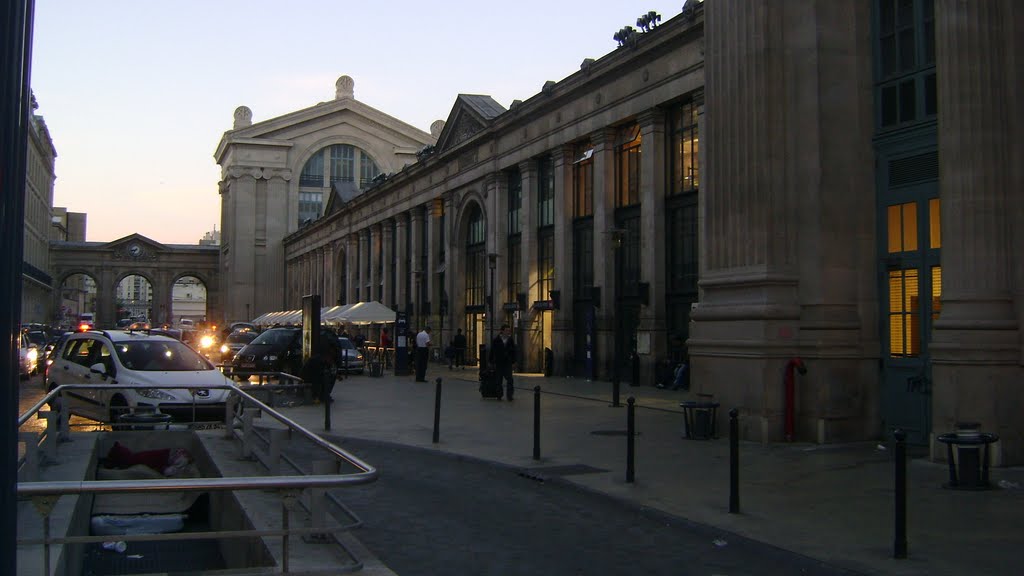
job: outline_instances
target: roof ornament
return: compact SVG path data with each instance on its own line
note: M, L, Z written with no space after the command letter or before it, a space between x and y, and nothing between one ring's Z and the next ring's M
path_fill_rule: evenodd
M238 106L234 112L234 120L233 129L245 128L252 125L252 110L245 106Z
M354 98L354 80L349 76L343 74L336 82L336 95L335 99L339 100L347 98Z

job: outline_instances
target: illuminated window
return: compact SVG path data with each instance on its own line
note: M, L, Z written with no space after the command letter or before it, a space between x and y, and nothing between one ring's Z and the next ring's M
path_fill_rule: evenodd
M917 357L920 353L920 320L918 307L919 299L918 271L914 269L889 271L889 315L890 357Z
M578 218L592 216L593 212L593 162L592 157L594 148L587 142L576 146L574 154L575 158L573 169L574 205L573 203L574 217Z
M888 252L892 253L918 250L917 237L917 218L916 203L908 203L904 204L888 206Z
M933 249L941 248L941 218L940 201L937 197L929 200L929 230L930 240L929 247Z
M616 171L616 207L621 207L639 204L640 200L641 171L640 167L641 149L641 137L639 125L633 124L620 130L618 136Z
M941 312L941 296L942 292L941 283L942 273L941 266L934 266L931 268L932 282L932 290L931 299L932 307L931 316L933 321L937 319Z

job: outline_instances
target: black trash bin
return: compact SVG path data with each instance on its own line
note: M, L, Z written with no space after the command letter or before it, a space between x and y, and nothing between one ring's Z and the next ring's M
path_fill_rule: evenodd
M720 404L709 400L700 401L684 401L679 403L684 412L684 437L689 439L706 440L716 438L716 430L717 410Z
M971 424L958 424L958 431L939 435L936 440L947 445L947 454L949 470L949 482L943 485L949 488L967 490L986 490L991 488L989 480L989 445L999 440L998 434L979 432L977 424Z

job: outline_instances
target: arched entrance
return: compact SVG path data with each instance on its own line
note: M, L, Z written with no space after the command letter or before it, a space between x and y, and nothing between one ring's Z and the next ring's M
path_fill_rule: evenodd
M190 277L205 288L205 314L208 320L223 322L222 296L219 292L219 247L202 245L188 246L166 246L138 234L134 234L112 242L52 242L50 255L55 285L63 287L55 292L52 307L53 321L59 324L68 322L73 314L92 313L97 328L115 328L119 314L118 287L125 278L140 277L148 281L146 314L152 323L173 323L174 287L179 279ZM144 306L136 301L135 308ZM88 294L96 294L90 300Z

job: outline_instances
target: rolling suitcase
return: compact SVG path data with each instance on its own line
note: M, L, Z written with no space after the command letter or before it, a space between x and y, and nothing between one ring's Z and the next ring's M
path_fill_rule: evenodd
M492 369L488 369L481 372L480 379L480 385L479 390L483 398L496 398L500 399L503 395L503 391L501 379L498 373Z

